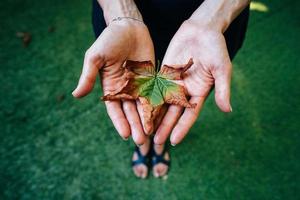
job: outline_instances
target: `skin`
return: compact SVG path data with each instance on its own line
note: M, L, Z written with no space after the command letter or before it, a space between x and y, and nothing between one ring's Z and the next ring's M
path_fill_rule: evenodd
M230 85L232 66L228 53L225 40L223 34L233 20L250 2L246 0L223 0L219 1L209 0L205 0L201 5L193 14L189 19L184 22L174 36L170 43L162 63L170 64L169 63L185 64L191 56L194 60L194 64L186 73L183 81L178 82L186 87L191 103L198 103L195 109L187 108L185 109L181 107L173 105L170 106L156 133L154 140L155 144L163 144L170 135L170 143L174 146L182 141L198 117L203 106L204 102L212 88L215 87L215 102L222 112L231 112L232 108L230 104Z
M153 44L146 25L142 22L142 18L133 1L129 0L121 0L119 1L98 1L104 12L104 17L108 26L106 28L92 45L85 53L83 68L77 87L72 93L74 97L79 98L83 97L92 91L96 78L99 74L104 95L118 88L126 82L123 76L125 70L121 67L126 60L151 60L154 64L154 51ZM105 103L108 114L120 136L126 141L131 135L136 144L140 146L141 153L144 155L148 153L150 148L150 138L147 136L152 130L144 130L140 119L141 107L139 103L134 101L106 101ZM136 177L145 178L148 173L148 167L142 164L132 167ZM121 16L131 17L138 20L125 19L114 21L112 20ZM158 152L163 149L163 145L156 145ZM133 160L137 160L137 154L133 153ZM158 173L155 166L154 173ZM164 170L167 170L166 165Z
M232 111L230 103L230 83L232 67L228 54L223 33L235 17L249 4L249 0L205 0L187 21L183 23L173 38L169 45L162 64L184 64L192 57L195 64L187 71L185 77L178 83L186 86L191 103L197 103L197 107L193 109L189 108L184 109L174 105L169 106L168 110L159 127L154 138L154 148L157 153L162 152L166 140L170 136L171 144L175 145L182 141L197 118L205 100L212 88L215 87L215 95L216 103L223 112L228 112ZM116 1L98 0L103 10L105 19L108 26L94 43L87 51L85 55L82 73L78 84L72 95L77 98L87 95L92 89L99 72L104 95L118 88L124 84L123 70L122 65L127 59L140 61L145 60L151 60L154 64L154 50L152 41L147 28L142 22L142 17L133 0L120 0ZM110 101L105 102L108 114L121 137L126 139L131 135L135 143L139 145L141 151L144 155L149 151L150 141L148 135L152 130L144 130L140 119L141 109L138 102L130 101ZM168 167L163 164L159 164L153 168L154 176L159 177L167 173ZM134 167L134 172L138 177L145 178L148 172L147 167L142 164ZM138 20L124 19L117 21L112 19L122 16L130 17ZM133 153L133 160L137 159L137 155ZM169 160L169 154L163 156Z
M73 96L79 98L85 96L92 90L100 69L100 79L104 95L121 87L125 83L124 70L122 67L123 63L128 59L133 60L149 60L154 61L154 55L153 44L146 26L140 22L132 20L122 20L120 21L112 22L102 33L90 48L86 51L82 73L77 88L72 92ZM112 121L116 129L122 138L127 139L131 134L135 143L139 145L144 143L146 138L137 109L136 101L105 101L108 114Z
M164 144L171 131L171 137L170 139L172 144L178 144L185 136L196 120L199 114L205 100L213 86L215 86L215 97L218 107L224 112L231 112L230 99L230 83L232 66L230 60L226 47L225 39L222 34L216 31L205 28L200 28L197 24L189 20L184 22L173 38L164 57L163 63L178 63L185 64L191 56L195 62L185 74L183 81L178 82L186 87L188 94L190 97L190 103L195 103L197 104L196 108L185 108L171 104L165 116L156 133L154 140L156 144Z

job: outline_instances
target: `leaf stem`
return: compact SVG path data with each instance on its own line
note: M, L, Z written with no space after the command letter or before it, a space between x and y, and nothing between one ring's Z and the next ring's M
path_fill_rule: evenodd
M157 74L159 72L160 68L160 60L157 60L157 64L155 68Z

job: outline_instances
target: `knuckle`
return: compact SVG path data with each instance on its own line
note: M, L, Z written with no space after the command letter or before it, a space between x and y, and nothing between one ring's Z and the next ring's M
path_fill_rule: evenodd
M137 128L138 126L139 121L134 118L130 118L129 120L128 118L128 123L129 123L131 127L133 127ZM127 114L126 116L129 118Z
M96 77L90 75L86 75L88 76L85 76L85 81L90 84L94 84Z
M168 127L172 126L172 122L168 120L164 120L161 122L161 126L165 129Z
M146 139L141 136L141 135L137 135L139 136L133 137L133 139L135 143L135 144L140 145L144 144L145 140Z
M119 118L121 116L119 116L113 112L109 109L108 110L107 109L108 115L112 121L113 121Z
M124 111L129 114L132 114L135 110L134 105L130 102L124 102L123 107Z
M190 115L192 119L196 119L198 116L198 111L197 113L196 109L190 109Z
M107 108L108 109L112 106L113 102L114 101L106 101L104 102Z
M180 106L176 105L172 105L169 107L169 111L171 114L171 116L178 116L178 113L182 112L183 108Z
M186 123L181 120L178 123L176 127L185 127L186 126ZM178 131L179 128L176 129L177 130L177 132L181 132L181 131ZM175 132L176 132L176 131Z
M123 116L119 116L121 115L112 108L116 105L113 104L113 101L105 101L107 113L111 120L114 120L119 119Z
M98 50L95 54L95 51L92 49L90 48L86 50L84 57L84 62L88 64L92 64L97 66L97 67L101 67L99 66L98 65L102 63L103 64L105 60L105 56L100 52Z
M83 56L87 59L91 58L92 57L92 53L91 49L87 49L85 53L85 56Z

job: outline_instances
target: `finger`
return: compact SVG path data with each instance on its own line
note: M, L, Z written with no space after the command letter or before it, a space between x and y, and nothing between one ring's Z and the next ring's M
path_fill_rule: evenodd
M154 141L155 144L164 144L166 140L170 134L177 121L182 113L182 112L184 108L180 106L176 105L170 105L167 112L164 117L155 134Z
M206 97L192 97L189 102L192 104L196 103L198 105L194 108L186 108L184 112L178 121L171 134L171 138L170 139L171 143L173 146L181 142L181 141L186 135L196 120L203 105L205 98Z
M216 103L220 109L224 112L231 112L232 110L230 102L230 88L231 76L231 72L232 68L231 63L230 63L220 70L216 70L213 74L215 81L215 99Z
M130 127L125 115L122 110L121 103L120 101L105 101L106 109L107 107L107 112L109 116L112 121L114 126L118 132L121 137L125 140L127 140L130 135Z
M140 101L141 99L143 101L143 99L141 98L139 98L140 100L136 101L137 103L137 107L138 113L140 117L143 129L145 134L147 135L151 135L153 131L154 127L153 121L150 121L146 122L145 119L145 112L142 110L145 109Z
M137 145L141 145L144 144L146 137L144 133L142 125L137 110L135 101L124 101L122 105L123 106L123 110L128 121L130 126L131 132L132 137L134 141Z
M104 62L101 56L95 55L94 56L92 52L91 54L89 50L88 50L85 55L83 68L78 84L76 88L72 93L73 96L77 98L78 98L82 97L86 95L92 90L97 76L100 68L104 65Z

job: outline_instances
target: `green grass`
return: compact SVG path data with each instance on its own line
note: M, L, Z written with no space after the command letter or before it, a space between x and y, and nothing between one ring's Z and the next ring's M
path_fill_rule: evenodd
M87 1L55 0L49 1L17 0L11 1L6 0L0 2L0 38L0 86L1 90L0 109L0 199L21 199L25 200L58 199L237 199L263 199L282 200L299 199L300 183L300 134L300 95L299 60L300 44L299 40L300 28L299 1L263 1L269 8L268 13L252 11L246 42L234 62L234 71L232 83L232 94L233 114L223 114L216 108L212 94L208 99L201 115L183 143L171 149L172 166L167 180L158 180L152 177L146 180L139 180L135 178L129 166L133 143L122 141L114 129L106 113L104 105L99 101L100 87L97 85L92 94L81 100L76 100L70 95L77 82L81 68L84 52L93 41L90 17L91 6ZM33 36L32 41L28 48L23 48L20 39L15 37L16 31L30 31ZM53 33L48 32L49 25L56 27Z

